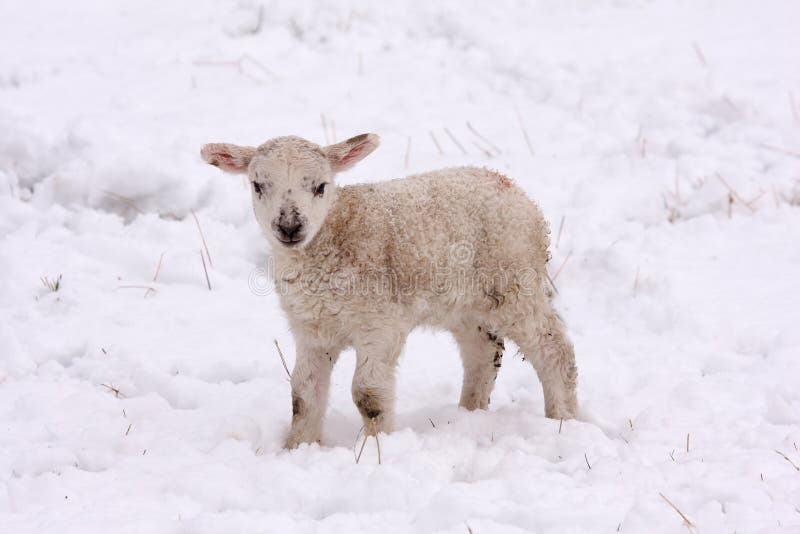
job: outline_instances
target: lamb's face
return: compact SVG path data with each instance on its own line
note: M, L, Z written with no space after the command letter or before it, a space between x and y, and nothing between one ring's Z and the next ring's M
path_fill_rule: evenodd
M335 199L334 175L328 160L320 147L299 139L293 139L286 143L283 138L266 143L259 147L248 168L248 173L256 218L263 231L277 245L291 248L302 247L312 240L322 225Z
M256 218L263 231L276 246L301 249L311 242L323 224L336 199L334 176L337 172L348 169L378 147L379 137L373 134L363 134L325 148L295 136L274 138L257 148L223 144L209 144L202 147L201 154L204 160L228 172L248 174Z

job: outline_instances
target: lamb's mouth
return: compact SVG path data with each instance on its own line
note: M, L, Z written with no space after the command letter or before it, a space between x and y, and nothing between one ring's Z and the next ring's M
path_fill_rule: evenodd
M289 237L279 232L273 232L277 240L285 246L289 248L293 248L299 246L305 239L305 235L296 235Z
M296 247L305 240L307 233L307 226L304 218L295 214L291 217L285 217L283 211L280 217L272 221L271 226L273 234L278 241L285 246L291 248Z

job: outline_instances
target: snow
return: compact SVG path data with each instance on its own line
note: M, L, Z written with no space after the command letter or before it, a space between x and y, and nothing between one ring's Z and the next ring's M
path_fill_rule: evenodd
M778 451L800 466L800 333L798 322L800 247L800 87L796 2L603 0L392 3L219 1L61 2L34 1L0 3L0 209L0 533L432 532L682 532L687 526L661 493L703 532L800 532L800 474ZM211 140L253 144L291 132L323 144L334 125L337 140L370 130L382 136L382 147L339 181L379 180L450 165L487 165L510 175L540 203L553 228L552 270L559 292L557 303L575 343L579 370L580 420L560 422L544 419L541 389L532 369L509 349L488 412L459 411L460 361L446 333L414 332L398 372L398 431L380 438L381 466L372 440L356 465L353 451L361 422L348 391L355 358L346 352L335 372L323 444L282 450L291 411L288 382L272 341L277 339L292 366L294 341L262 271L269 257L242 182L200 162L199 146ZM191 210L197 214L210 252L209 292L199 254L203 247ZM466 121L502 151L489 158ZM39 279L62 274L58 292L49 291ZM448 138L445 127L464 145L466 155ZM535 151L530 154L520 120Z

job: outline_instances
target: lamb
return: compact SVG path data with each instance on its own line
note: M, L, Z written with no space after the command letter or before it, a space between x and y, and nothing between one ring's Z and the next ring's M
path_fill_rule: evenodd
M536 371L543 387L546 417L572 419L577 413L575 355L559 315L553 310L546 275L550 231L539 209L508 177L493 171L474 167L450 168L381 183L336 187L333 178L377 149L379 136L364 133L325 148L296 136L276 137L257 147L217 143L203 145L201 158L227 172L248 174L256 219L271 244L275 281L281 304L296 340L297 358L291 377L292 420L286 443L288 448L321 440L332 369L344 348L354 347L357 360L351 394L369 434L392 431L394 415L395 368L408 334L421 324L451 331L459 347L464 369L460 406L469 410L486 409L501 362L506 338L513 340Z

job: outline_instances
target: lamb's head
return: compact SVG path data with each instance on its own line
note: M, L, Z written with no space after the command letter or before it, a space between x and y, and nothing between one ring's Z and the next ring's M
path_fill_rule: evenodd
M257 148L219 143L205 144L201 150L201 156L207 163L219 167L226 172L248 174L256 218L266 235L278 245L293 248L302 248L312 240L321 227L336 198L334 179L336 173L350 168L373 151L379 145L379 137L374 134L361 134L340 143L322 147L299 137L292 136L273 138Z

